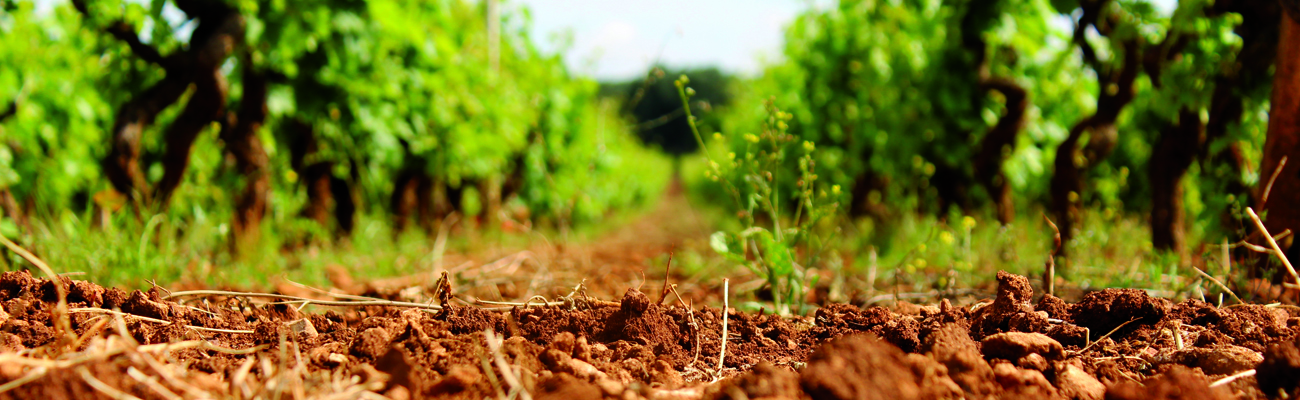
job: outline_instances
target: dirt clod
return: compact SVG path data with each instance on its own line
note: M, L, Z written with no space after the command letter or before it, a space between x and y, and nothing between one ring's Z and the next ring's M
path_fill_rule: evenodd
M1256 368L1257 372L1256 377L1259 387L1264 394L1276 397L1283 395L1293 399L1300 394L1300 349L1295 342L1287 342L1268 346L1263 355L1263 360Z
M1167 300L1150 297L1145 291L1134 289L1104 289L1106 290L1086 294L1081 302L1075 305L1072 319L1079 325L1090 329L1094 338L1104 335L1127 323L1116 335L1124 335L1137 329L1141 324L1153 324L1159 322L1172 307Z
M982 341L982 351L986 358L997 358L1014 361L1030 355L1035 354L1049 360L1056 360L1064 357L1064 350L1062 345L1054 339L1039 333L1007 332L989 336Z
M1139 383L1130 381L1121 382L1109 388L1105 396L1105 400L1164 400L1168 399L1197 400L1219 400L1232 398L1223 388L1210 388L1208 379L1202 374L1180 366L1176 366L1165 373Z
M440 312L374 306L311 311L253 300L214 297L186 305L160 298L158 290L127 292L61 278L58 282L79 293L75 307L121 308L126 313L167 322L124 316L125 329L141 346L201 340L235 350L266 346L245 355L195 349L177 350L160 357L182 383L216 392L243 390L231 381L256 382L283 368L360 384L390 398L495 398L508 389L503 370L516 375L518 384L537 398L697 399L810 398L993 399L1218 398L1231 393L1244 400L1300 394L1300 351L1293 342L1298 321L1280 307L1248 306L1221 308L1191 300L1174 305L1139 291L1104 291L1090 294L1078 305L1048 295L1031 307L1032 291L1024 277L1000 273L998 299L984 306L958 307L948 301L890 309L837 304L822 306L811 318L659 305L637 290L626 291L618 305L521 307L505 312L448 303ZM53 285L22 272L0 275L0 356L40 358L55 344L53 303L43 297ZM107 384L137 398L158 398L157 392L128 375L128 371L155 371L126 349L100 358L65 352L60 360L91 360L78 365ZM74 368L50 368L46 376L1 394L0 398L84 398L98 394ZM101 351L108 342L126 346L99 312L78 312L69 321L83 351ZM0 381L10 382L33 369L27 364L0 362ZM1093 339L1134 317L1139 321L1081 353L1090 326ZM1254 367L1258 377L1243 377L1210 391L1208 381ZM727 352L723 369L716 368L724 311L728 316ZM499 351L488 351L483 332L490 329L504 337ZM158 382L177 394L186 391L160 376ZM223 331L190 331L186 325Z
M997 296L991 305L981 308L974 313L971 330L972 336L979 339L1001 332L1039 332L1048 326L1047 313L1037 313L1031 303L1033 295L1032 287L1026 277L1009 273L1005 271L999 271L997 275L998 286L997 291Z
M1173 362L1189 367L1200 368L1207 374L1214 375L1226 375L1253 368L1263 360L1263 356L1259 353L1239 346L1225 345L1208 348L1190 348L1174 351L1169 359Z
M1056 385L1061 395L1067 398L1077 400L1100 400L1105 396L1106 388L1098 379L1087 373L1078 363L1064 363L1057 366L1055 376Z
M936 387L924 385L923 376L913 369L897 367L908 364L906 355L896 347L872 334L850 335L831 341L813 353L807 366L801 374L800 380L802 388L815 399L917 399L934 398Z

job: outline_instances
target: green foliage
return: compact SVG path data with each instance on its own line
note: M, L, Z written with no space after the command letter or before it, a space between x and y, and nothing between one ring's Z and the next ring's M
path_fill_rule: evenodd
M1004 108L1002 96L996 92L975 93L972 66L963 64L968 56L961 47L959 23L964 2L875 2L846 0L827 10L814 9L796 19L786 32L786 62L769 66L762 77L746 85L723 128L733 131L755 131L762 118L762 99L773 98L778 105L794 115L789 132L818 146L817 160L827 173L826 180L849 189L861 184L863 197L852 200L909 209L933 202L937 195L934 181L946 171L968 178L973 174L970 163L981 138ZM1055 15L1045 1L1018 0L1002 2L1001 12L980 35L988 42L990 73L1022 83L1030 92L1031 104L1023 131L1004 163L1005 174L1018 197L1044 201L1055 147L1064 138L1070 126L1083 115L1091 99L1080 61L1073 56L1066 34L1053 29L1048 22ZM797 174L797 165L789 162L783 173ZM728 145L739 150L745 144L734 137ZM972 98L980 98L981 108L972 108ZM866 185L871 179L883 184Z
M364 210L382 214L401 171L415 167L446 187L469 189L469 182L516 183L514 197L502 199L526 210L532 217L566 224L595 222L611 211L653 199L669 180L667 160L638 146L613 105L599 98L597 83L570 75L559 56L540 53L527 35L527 12L502 14L498 43L489 43L485 4L466 0L269 2L231 1L246 22L246 37L222 71L230 85L230 111L245 101L240 76L254 70L271 77L267 120L259 134L270 158L271 207L268 218L276 226L290 224L307 197L291 162L290 148L303 138L290 125L303 122L312 128L319 147L305 162L331 164L333 175L354 184ZM183 40L196 21L170 21L164 16L177 10L173 0L130 1L90 0L84 15L67 5L56 6L50 15L35 15L30 2L8 2L0 18L0 108L16 99L18 114L0 122L5 145L0 150L0 189L10 189L19 202L35 205L31 212L39 217L67 212L90 217L94 199L111 209L118 206L109 195L95 196L109 187L99 173L114 116L121 106L167 74L161 67L143 61L125 43L104 31L122 23L163 55L186 50ZM164 213L181 226L204 218L227 219L241 178L223 151L215 123L197 139L183 185ZM154 182L163 174L160 156L167 145L163 132L175 119L188 96L184 96L141 132L142 170ZM489 56L495 46L500 57Z
M935 205L960 206L959 215L977 213L989 198L976 180L975 161L981 142L1009 107L1002 93L976 85L981 76L1004 78L1026 89L1029 101L1023 125L1012 146L1002 149L1001 171L1017 205L1047 205L1056 151L1071 129L1095 111L1099 91L1116 89L1099 87L1096 73L1082 55L1071 24L1062 17L1077 18L1079 1L1007 0L993 2L932 0L901 2L841 0L826 8L811 8L787 28L784 60L766 67L762 76L738 86L737 101L724 118L723 131L752 132L762 129L768 99L791 114L789 134L816 145L815 159L829 183L843 186L846 208L878 217L897 216L896 212L922 211L945 217L952 211ZM1209 11L1210 1L1184 0L1172 15L1162 15L1147 1L1109 1L1104 9L1118 16L1105 24L1113 32L1103 37L1090 28L1083 35L1102 63L1118 69L1118 42L1135 38L1144 45L1146 59L1168 58L1156 71L1143 70L1137 84L1137 98L1120 114L1115 152L1088 168L1082 203L1109 213L1149 213L1151 193L1146 171L1158 130L1176 120L1180 108L1208 112L1217 77L1236 72L1241 39L1234 32L1242 22L1238 14ZM1255 182L1256 176L1207 161L1195 163L1187 176L1185 203L1195 234L1214 236L1220 229L1225 211L1241 206L1246 199L1224 195L1231 181ZM1210 154L1231 145L1241 149L1245 166L1257 165L1266 123L1267 91L1254 84L1240 89L1247 102L1242 122L1229 128L1229 136L1206 144ZM791 183L801 172L795 160L789 159L771 172ZM713 144L741 155L749 145L739 134ZM1183 46L1156 47L1169 37L1186 42ZM725 195L724 184L703 187L717 196ZM985 72L975 63L983 50ZM1081 145L1104 139L1085 136Z
M813 143L806 141L800 144L787 132L788 122L793 116L768 103L767 118L759 134L747 133L740 135L747 144L740 156L732 152L720 164L717 160L709 159L709 178L719 182L734 202L734 210L745 228L739 232L720 231L710 237L710 246L733 263L743 265L766 280L777 314L805 313L804 299L816 282L816 275L809 274L808 270L828 263L824 254L833 231L828 233L821 224L836 215L840 186L834 184L828 191L824 184L819 186ZM782 184L775 173L787 159L796 159L801 168L793 192L782 195ZM695 91L687 86L690 80L684 76L675 82L683 105L688 103ZM705 147L692 115L687 111L686 116L691 130L701 147ZM782 207L794 207L794 218L787 220ZM786 203L793 198L793 205Z
M31 199L39 212L52 213L83 210L92 194L108 186L100 180L98 160L104 153L101 147L112 115L108 101L99 89L99 83L106 78L106 64L116 53L110 50L101 56L84 50L101 46L102 41L98 34L82 30L79 16L69 8L58 8L50 15L42 17L36 15L30 2L13 3L0 14L0 69L0 113L11 107L15 114L0 121L0 189L9 190L19 199Z

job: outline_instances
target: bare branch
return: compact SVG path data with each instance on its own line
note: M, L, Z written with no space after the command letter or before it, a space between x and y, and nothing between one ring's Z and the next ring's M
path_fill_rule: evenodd
M105 27L104 31L119 40L125 42L135 55L149 62L159 65L166 69L169 68L172 62L171 58L163 56L158 50L151 46L142 42L137 33L135 27L123 20L118 20ZM91 14L85 0L72 0L75 9L88 19L92 18Z
M165 57L155 48L142 42L137 33L134 27L125 21L119 20L107 27L105 31L114 37L126 43L135 55L148 62L156 64L164 68L169 68L172 61L169 57Z

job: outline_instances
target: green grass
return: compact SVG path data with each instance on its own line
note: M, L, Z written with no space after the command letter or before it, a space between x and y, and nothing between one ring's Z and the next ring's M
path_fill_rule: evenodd
M358 280L409 275L429 271L435 261L434 239L414 229L394 238L386 216L362 216L350 240L337 243L323 240L303 241L309 237L327 237L327 233L305 219L265 224L259 244L235 258L227 249L228 224L218 216L187 218L159 216L142 223L120 214L110 229L94 228L77 216L69 214L35 223L32 230L19 241L48 262L56 271L85 273L76 277L109 286L146 288L150 279L164 286L183 281L219 287L266 288L280 276L310 285L327 285L325 270L332 265L346 266ZM1051 231L1039 216L1021 216L1007 228L1000 227L992 217L975 216L969 230L959 214L946 219L905 213L894 223L880 226L864 219L853 223L840 221L843 231L836 245L841 256L825 268L842 293L865 292L870 251L877 252L875 290L888 290L897 272L899 282L916 290L953 287L988 287L998 269L1037 278L1051 249ZM1059 273L1067 287L1090 289L1109 287L1136 287L1173 292L1185 288L1197 275L1175 255L1153 253L1145 221L1141 217L1088 211L1070 248L1071 260ZM505 233L490 230L462 229L448 237L445 254L480 254L485 251L517 251L539 242L572 243L599 237L657 206L652 202L571 231L540 231L532 233ZM749 274L743 267L729 263L706 246L679 249L674 258L676 272L700 283ZM692 198L695 216L725 225L728 219L720 209L701 199ZM16 255L7 252L0 269L11 270L28 267ZM667 255L651 261L652 265L662 265ZM1196 238L1188 238L1192 246L1199 244ZM1206 283L1208 292L1218 292Z
M242 249L238 257L228 250L229 224L224 216L183 217L159 215L141 223L128 215L117 215L109 228L93 227L82 218L67 212L61 216L33 221L32 230L18 240L61 273L79 273L76 278L110 286L129 288L148 288L151 280L165 286L181 281L220 287L265 288L281 277L310 285L327 284L325 270L332 265L345 266L359 280L388 278L430 271L439 256L435 251L436 238L414 228L395 237L387 216L361 215L351 238L340 241L320 240L331 235L312 221L290 218L286 222L264 222L260 238L253 247ZM531 232L505 233L497 230L460 227L447 236L443 254L473 254L496 249L518 251L538 242L562 243L588 240L616 228L654 205L647 204L613 214L609 218L573 229L538 229ZM6 251L0 270L26 269L30 266L15 254Z
M1011 224L1003 228L992 217L951 217L945 222L936 217L904 214L899 222L890 226L878 226L865 219L855 224L855 232L845 240L846 249L877 249L879 276L891 278L897 269L903 282L932 287L965 287L990 282L998 269L1029 276L1040 276L1053 246L1052 229L1039 217L1020 216ZM1098 212L1087 212L1076 239L1066 247L1070 259L1058 268L1058 274L1072 286L1087 288L1120 286L1135 287L1153 281L1150 266L1164 263L1168 257L1152 253L1148 229L1140 218L1135 216L1105 216ZM869 268L867 257L863 254L849 262L850 271L865 271Z

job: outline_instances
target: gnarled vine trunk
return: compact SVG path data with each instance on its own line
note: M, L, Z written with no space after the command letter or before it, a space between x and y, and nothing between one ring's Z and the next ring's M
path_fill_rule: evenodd
M1266 212L1265 225L1271 233L1276 234L1288 229L1293 232L1300 232L1300 195L1300 16L1294 2L1282 1L1287 10L1280 19L1281 25L1275 69L1268 129L1260 171L1260 183L1256 188L1257 197L1260 201L1259 208Z
M333 175L334 164L329 161L313 160L320 152L319 143L313 126L305 121L296 119L287 123L285 129L288 130L291 167L306 190L307 203L300 212L301 216L312 220L324 227L329 227L330 217L333 216L336 224L333 229L337 238L349 235L354 228L357 208L357 201L348 181Z
M1181 252L1184 248L1184 215L1182 179L1193 161L1199 147L1203 126L1198 112L1184 107L1180 112L1177 124L1171 124L1161 131L1152 152L1148 167L1148 171L1152 193L1152 208L1150 218L1153 246L1158 250Z
M1118 139L1116 123L1120 113L1135 97L1134 83L1141 70L1143 42L1138 38L1131 38L1120 42L1118 48L1112 49L1113 57L1120 57L1120 65L1100 61L1085 34L1089 27L1095 28L1098 33L1108 37L1113 33L1110 26L1118 17L1112 14L1103 14L1111 0L1081 1L1082 14L1074 32L1074 42L1080 48L1085 64L1097 73L1101 90L1098 95L1095 112L1072 127L1067 138L1058 147L1055 155L1053 176L1050 183L1051 209L1060 232L1062 243L1069 243L1073 236L1084 194L1084 175L1089 168L1109 155ZM1080 148L1079 143L1084 134L1090 135L1086 148ZM1067 255L1067 247L1061 247L1060 255Z
M1241 49L1237 52L1235 64L1214 78L1215 89L1212 95L1205 131L1205 140L1199 156L1202 174L1224 182L1220 195L1239 198L1238 204L1255 205L1258 201L1249 184L1243 179L1244 171L1250 168L1243 152L1237 141L1230 138L1230 130L1242 121L1246 105L1246 99L1250 94L1264 91L1272 85L1270 70L1277 56L1279 28L1278 15L1284 11L1278 1L1218 0L1206 13L1212 17L1225 13L1236 13L1242 16L1242 23L1233 30L1242 39ZM1251 222L1241 220L1229 207L1222 213L1221 224L1225 232L1242 232ZM1242 248L1242 256L1254 256ZM1243 238L1233 237L1228 240L1234 242Z
M104 162L104 172L116 189L134 202L163 207L183 179L192 145L198 134L224 113L227 87L219 68L243 40L244 20L237 10L222 1L176 1L177 6L190 17L199 20L186 50L165 56L156 49L142 42L131 25L121 21L108 25L105 32L124 42L137 57L161 67L167 72L165 78L134 97L119 109L112 128L110 150ZM176 102L193 85L193 92L183 111L165 131L167 145L163 157L164 176L151 191L140 166L142 137L145 129L152 124L159 113ZM77 0L72 3L82 14L89 15L89 9L84 0Z
M221 132L221 138L225 142L226 150L236 159L236 166L244 179L244 185L237 199L233 226L237 245L254 242L258 237L260 223L266 212L270 188L269 163L268 156L257 134L267 116L266 98L268 82L265 74L253 69L246 69L242 79L243 95L239 112L227 121Z

